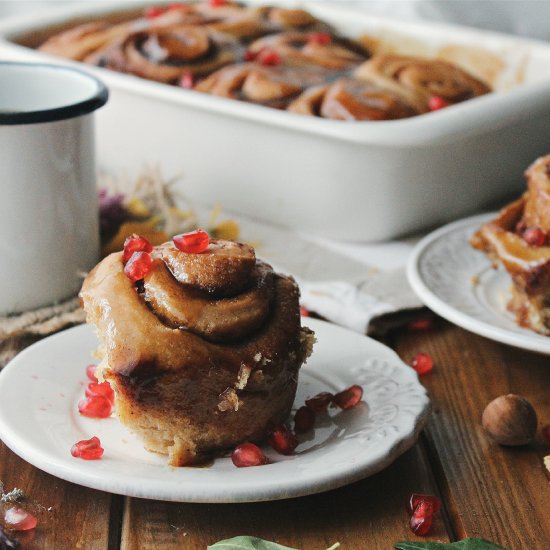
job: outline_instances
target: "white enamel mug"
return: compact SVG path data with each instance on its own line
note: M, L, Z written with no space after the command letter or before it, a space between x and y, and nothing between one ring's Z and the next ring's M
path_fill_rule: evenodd
M108 96L107 88L94 77L73 68L41 64L0 62L0 316L52 304L76 294L82 281L81 274L91 268L99 259L98 203L96 185L93 112L106 103Z

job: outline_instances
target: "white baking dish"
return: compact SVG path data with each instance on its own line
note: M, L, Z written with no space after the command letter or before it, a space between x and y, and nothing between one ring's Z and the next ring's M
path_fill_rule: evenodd
M88 70L103 80L111 90L110 102L97 116L98 156L103 169L136 173L144 162L159 162L166 176L181 175L179 186L192 201L223 204L224 208L322 236L359 241L383 240L455 219L519 192L523 188L522 171L534 158L550 151L550 46L543 43L448 25L407 23L372 16L333 5L303 3L304 7L351 36L366 34L378 37L380 49L448 58L490 81L497 92L433 113L397 121L347 123L300 116L263 107L205 95L88 66ZM0 25L0 57L8 59L48 60L71 64L76 63L54 58L15 43L37 44L53 29L78 17L84 20L133 6L127 3L80 5L50 11L42 17L14 18Z

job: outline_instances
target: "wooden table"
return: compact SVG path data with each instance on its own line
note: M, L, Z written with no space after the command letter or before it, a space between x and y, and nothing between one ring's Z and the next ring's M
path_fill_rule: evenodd
M496 343L440 321L429 331L396 330L385 340L406 362L419 351L431 354L436 364L433 372L421 378L431 396L434 412L417 444L381 473L346 487L325 493L291 500L254 504L177 504L128 498L88 489L60 480L31 466L0 444L0 476L7 490L17 486L45 508L39 512L40 526L30 536L22 539L24 548L104 550L175 549L203 550L218 540L244 534L254 535L302 550L324 550L339 541L341 550L390 549L398 539L453 541L466 537L483 537L512 550L550 549L550 498L549 475L543 464L543 456L550 453L539 435L533 445L520 448L504 448L493 442L484 433L480 424L481 413L488 402L501 394L518 393L529 399L539 414L539 427L550 422L550 357L522 351ZM433 493L442 497L444 506L428 539L417 538L408 529L405 505L411 492Z

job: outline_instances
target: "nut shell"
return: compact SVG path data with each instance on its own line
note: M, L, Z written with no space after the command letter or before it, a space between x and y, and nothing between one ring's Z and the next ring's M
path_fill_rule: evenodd
M485 409L482 416L482 426L499 444L507 446L518 446L527 444L534 438L537 428L537 416L534 409L528 400L521 396L513 394L507 394L499 397L490 402Z

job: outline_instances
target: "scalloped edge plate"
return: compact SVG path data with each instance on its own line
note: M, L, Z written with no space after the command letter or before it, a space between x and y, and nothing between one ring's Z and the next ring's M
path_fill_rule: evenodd
M404 364L392 350L369 338L325 322L307 318L303 322L315 331L318 339L313 355L302 369L295 406L301 406L306 398L322 391L336 392L356 383L364 387L364 402L347 411L333 410L319 416L314 432L303 435L295 456L283 456L265 449L273 463L255 468L235 468L228 457L218 458L207 466L174 468L167 465L164 457L145 451L137 438L130 433L113 417L101 420L82 417L77 413L77 403L82 398L86 384L85 368L98 342L91 326L84 325L61 332L31 346L11 361L0 374L0 436L7 446L31 464L57 477L95 489L136 497L185 502L252 502L296 497L337 488L378 472L413 445L425 423L429 412L429 399L414 370ZM70 456L72 443L94 435L99 437L105 450L102 460L86 461Z

